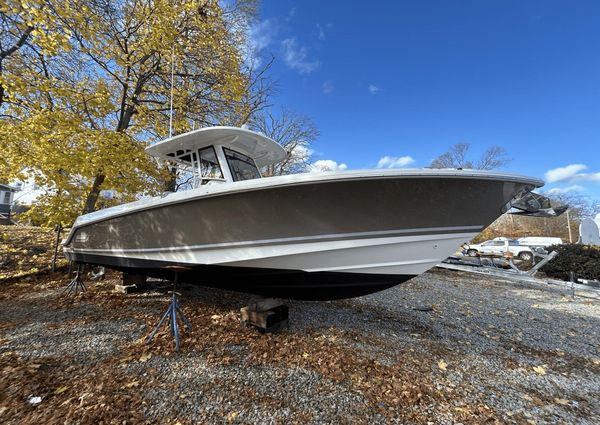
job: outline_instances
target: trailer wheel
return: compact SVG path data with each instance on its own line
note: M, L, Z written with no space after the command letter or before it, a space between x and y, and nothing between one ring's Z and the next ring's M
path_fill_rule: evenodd
M525 261L531 261L533 258L533 254L529 252L525 251L518 253L518 257L522 260Z
M471 257L476 257L478 255L478 251L475 249L470 249L467 251L467 255Z

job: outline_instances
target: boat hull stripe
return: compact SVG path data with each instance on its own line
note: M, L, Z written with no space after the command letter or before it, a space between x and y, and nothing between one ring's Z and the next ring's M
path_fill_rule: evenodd
M456 233L468 231L478 233L483 227L483 225L468 226L436 227L427 228L405 229L378 231L344 233L298 237L282 238L248 241L230 242L224 243L177 246L153 248L105 249L83 248L64 248L68 251L87 253L140 253L185 251L203 249L213 249L235 247L249 247L269 245L276 245L287 244L296 242L301 243L306 243L324 241L333 241L349 239L358 239L376 237L390 237L402 235L407 236L412 235L416 236L436 234L441 232L448 233Z

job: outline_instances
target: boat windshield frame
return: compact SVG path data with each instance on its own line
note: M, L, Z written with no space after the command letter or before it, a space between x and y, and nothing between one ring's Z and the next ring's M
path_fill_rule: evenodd
M227 180L223 167L222 161L218 153L217 145L210 145L194 149L187 149L183 152L172 155L170 160L174 162L173 167L182 173L190 173L191 177L181 186L186 186L191 183L191 189L195 189L212 181L222 182L226 182ZM214 161L211 161L216 168L212 172L213 176L208 175L204 175L202 156L202 151L212 151Z
M233 182L240 181L253 180L262 178L262 173L261 175L260 169L253 158L243 153L233 149L226 147L222 146L223 153ZM245 178L239 178L238 175L231 162L231 159L239 160L253 167L253 169L255 172L255 177ZM242 158L234 158L234 155L241 157Z
M210 145L202 148L198 148L196 151L198 166L196 168L194 165L194 170L197 171L197 176L194 182L194 187L198 187L198 182L201 185L208 183L210 181L226 181L224 176L223 167L220 160L218 155L217 150L214 145ZM214 165L216 165L216 170L212 167L212 173L216 172L217 175L206 175L203 166L204 162L208 163L208 161L203 161L202 156L202 151L208 151L211 150L214 157Z
M230 183L248 180L259 179L263 177L259 167L254 158L247 154L238 150L218 144L211 145L193 149L188 149L169 155L174 167L181 173L180 178L184 173L191 174L187 181L179 185L180 190L195 189L212 182L224 183L226 182ZM252 167L254 172L253 177L249 178L240 178L239 174L233 167L230 161L232 155L236 156L240 160ZM202 156L205 151L212 151L212 157L210 161L212 170L209 175L205 175L205 170L203 166Z

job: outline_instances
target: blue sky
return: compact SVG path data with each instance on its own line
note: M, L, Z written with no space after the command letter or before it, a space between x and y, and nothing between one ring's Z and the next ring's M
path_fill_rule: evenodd
M314 147L316 160L333 160L352 169L376 167L381 159L387 157L380 165L422 167L457 142L471 143L474 158L491 145L504 146L513 160L504 171L546 178L548 190L573 190L600 200L600 1L564 1L425 1L373 3L263 0L259 18L252 31L252 40L262 56L272 54L277 58L271 72L279 87L274 103L312 117L322 134Z

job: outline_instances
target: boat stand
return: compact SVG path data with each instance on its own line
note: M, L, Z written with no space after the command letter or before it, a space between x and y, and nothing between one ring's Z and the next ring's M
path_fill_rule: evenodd
M178 267L175 271L173 283L172 298L171 302L161 319L150 335L147 339L147 344L151 343L154 337L167 318L169 319L169 325L171 333L175 340L175 351L178 352L179 348L179 326L177 322L177 313L181 318L184 328L187 332L191 332L192 328L190 322L181 310L179 302L177 298L180 294L176 292L176 288L179 278L179 272L187 269Z
M75 276L70 282L63 290L63 293L66 293L68 295L72 293L74 294L79 291L83 292L87 290L86 286L85 286L81 277L83 270L82 264L78 263L76 273L75 271Z

